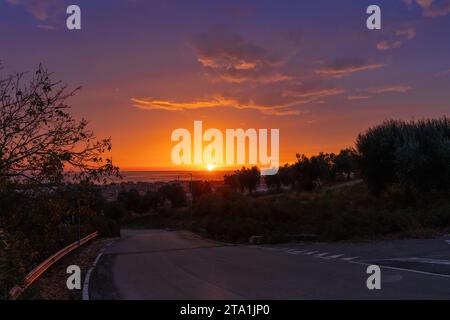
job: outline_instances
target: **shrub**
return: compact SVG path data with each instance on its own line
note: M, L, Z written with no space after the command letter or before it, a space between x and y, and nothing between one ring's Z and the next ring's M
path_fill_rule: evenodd
M448 190L450 186L450 120L446 117L439 119L425 120L408 122L391 120L370 129L358 136L356 144L360 157L359 162L362 174L372 192L378 195L392 184L397 183L406 188L414 188L422 191L437 190Z
M210 183L206 181L193 181L191 184L191 189L193 200L193 201L197 201L203 196L212 192L212 189Z
M105 206L104 211L105 216L109 219L111 219L115 221L119 221L125 217L127 212L126 211L126 210L121 202L116 201L116 202L107 203Z
M173 207L177 208L186 206L187 202L186 195L185 193L182 185L178 183L168 183L164 185L157 191L163 196L163 197L171 202Z

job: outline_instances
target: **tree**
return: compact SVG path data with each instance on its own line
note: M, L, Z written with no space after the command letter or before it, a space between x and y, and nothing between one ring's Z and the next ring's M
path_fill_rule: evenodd
M110 175L119 175L119 170L109 158L104 158L104 154L112 148L110 139L97 140L84 119L77 121L70 115L67 100L80 89L69 90L67 86L51 79L53 75L40 66L33 74L18 73L4 77L0 75L0 281L0 298L5 297L9 289L23 277L35 265L53 253L75 240L73 230L75 216L80 220L80 231L98 230L105 236L111 222L101 215L101 207L105 204L98 189L92 182L105 180ZM97 227L102 224L106 227L102 229Z
M192 183L192 193L193 201L197 201L203 196L212 192L211 184L207 181L195 181L193 182Z
M110 202L106 204L104 209L104 213L106 217L115 221L119 221L126 216L126 211L122 203L118 201L114 201L116 202Z
M348 180L350 180L351 174L357 170L358 166L358 155L355 149L351 148L347 148L340 151L339 155L336 155L334 159L333 174L341 173L342 174L346 174Z
M163 203L163 199L161 194L159 192L155 191L149 191L151 190L147 191L143 198L143 202L146 209L147 210L151 208L155 210Z
M77 121L68 112L70 108L67 104L67 100L76 94L80 87L70 91L67 86L58 81L51 80L53 75L40 65L37 70L31 75L24 73L17 73L0 79L0 180L16 182L30 182L35 184L52 183L60 183L65 179L64 169L73 171L70 175L71 181L92 180L99 181L110 175L118 175L118 168L114 166L110 158L104 158L103 154L111 149L111 142L110 138L97 140L93 132L88 129L88 122L84 119Z
M117 198L118 202L122 203L125 209L129 211L132 211L136 213L143 213L142 206L142 198L140 195L138 190L133 188L134 189L128 190L130 191L122 190L120 191Z
M248 190L251 195L254 190L255 190L260 181L261 174L259 169L255 166L251 167L253 168L246 168L244 167L240 170L236 171L236 172L241 190L246 189Z
M178 183L166 183L166 184L160 187L158 191L164 198L169 200L172 204L173 207L177 208L181 207L186 206L187 202L186 195L184 191L184 189L182 185Z
M279 193L282 183L280 176L280 174L279 172L274 175L269 175L265 176L265 182L268 188L273 189L275 189Z
M224 177L224 185L229 187L229 188L233 190L237 190L240 186L239 185L238 176L235 172L234 174L226 175Z
M369 129L358 136L356 144L359 155L359 162L361 173L373 193L377 195L393 184L397 184L408 190L413 189L422 191L439 190L450 190L450 119L444 117L442 118L407 122L391 120Z

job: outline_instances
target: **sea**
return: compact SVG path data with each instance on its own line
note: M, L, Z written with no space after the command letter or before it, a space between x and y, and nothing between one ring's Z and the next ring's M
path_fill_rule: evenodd
M208 171L196 170L194 171L121 171L122 178L114 181L117 182L158 182L181 181L190 181L192 176L192 181L223 181L224 176L233 172L234 171L228 171L220 170Z

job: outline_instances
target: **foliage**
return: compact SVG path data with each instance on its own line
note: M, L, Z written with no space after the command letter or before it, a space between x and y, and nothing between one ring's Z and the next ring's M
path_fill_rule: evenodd
M104 158L103 154L111 149L111 143L110 139L97 140L93 132L88 129L88 124L86 120L77 121L70 115L67 100L75 94L80 88L69 90L67 86L58 81L51 80L53 75L41 66L40 66L28 80L25 73L19 73L0 78L0 175L10 181L14 182L51 183L61 183L64 179L64 169L72 170L71 177L72 181L89 180L99 180L111 175L118 175L118 168L113 165L110 158Z
M205 181L193 181L191 186L192 190L191 190L194 203L196 201L197 201L203 196L212 192L211 184L209 182Z
M340 153L335 156L333 160L334 164L333 163L332 174L334 176L337 174L345 174L348 180L350 180L351 174L358 170L358 155L355 149L351 148L347 148L340 151Z
M159 188L159 193L166 199L170 201L173 207L177 208L181 207L186 206L187 202L186 195L182 185L178 183L168 183Z
M450 120L446 117L438 119L412 121L408 122L391 120L369 129L364 133L359 135L356 143L360 158L361 173L374 194L379 194L394 184L398 184L407 189L417 189L422 191L439 190L448 190L450 186Z
M228 186L235 190L238 188L242 191L247 190L250 194L255 191L260 181L261 174L259 168L255 166L249 168L244 168L237 170L232 174L224 177L224 183Z
M92 183L102 181L110 176L119 174L119 170L104 154L112 149L110 139L97 140L85 119L77 121L70 115L67 100L80 89L71 90L59 81L52 80L53 75L40 66L33 74L19 73L0 78L0 298L7 298L8 290L20 281L26 273L43 260L63 247L100 227L102 236L117 235L118 225L103 215L104 200L98 187Z

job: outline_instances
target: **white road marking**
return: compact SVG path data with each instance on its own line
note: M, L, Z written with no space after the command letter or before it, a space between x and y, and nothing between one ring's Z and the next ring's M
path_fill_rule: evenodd
M429 272L421 271L410 269L401 268L379 265L380 268L385 269L389 269L393 270L410 272L420 274L426 275L437 276L446 278L450 278L450 275L447 275ZM350 263L362 265L367 266L373 265L369 263L350 261Z
M325 257L322 258L324 259L334 259L339 258L344 256L344 254L338 254L334 255Z
M381 261L389 261L408 262L414 262L430 264L446 265L450 265L450 260L435 259L425 258L410 257L408 258L401 258L385 259Z
M361 256L354 256L356 257L342 258L342 260L349 261L359 258Z
M300 254L308 252L308 250L303 250L299 251L294 251L299 254Z
M327 252L325 253L316 254L315 257L319 257L320 258L325 256L330 253Z
M317 251L313 251L309 252L306 253L304 254L311 255L319 252Z
M96 266L99 260L103 254L107 247L108 247L116 240L113 240L105 245L101 250L94 261L91 267L88 271L85 278L83 285L82 292L82 300L90 300L89 297L89 289L90 277L93 270Z

